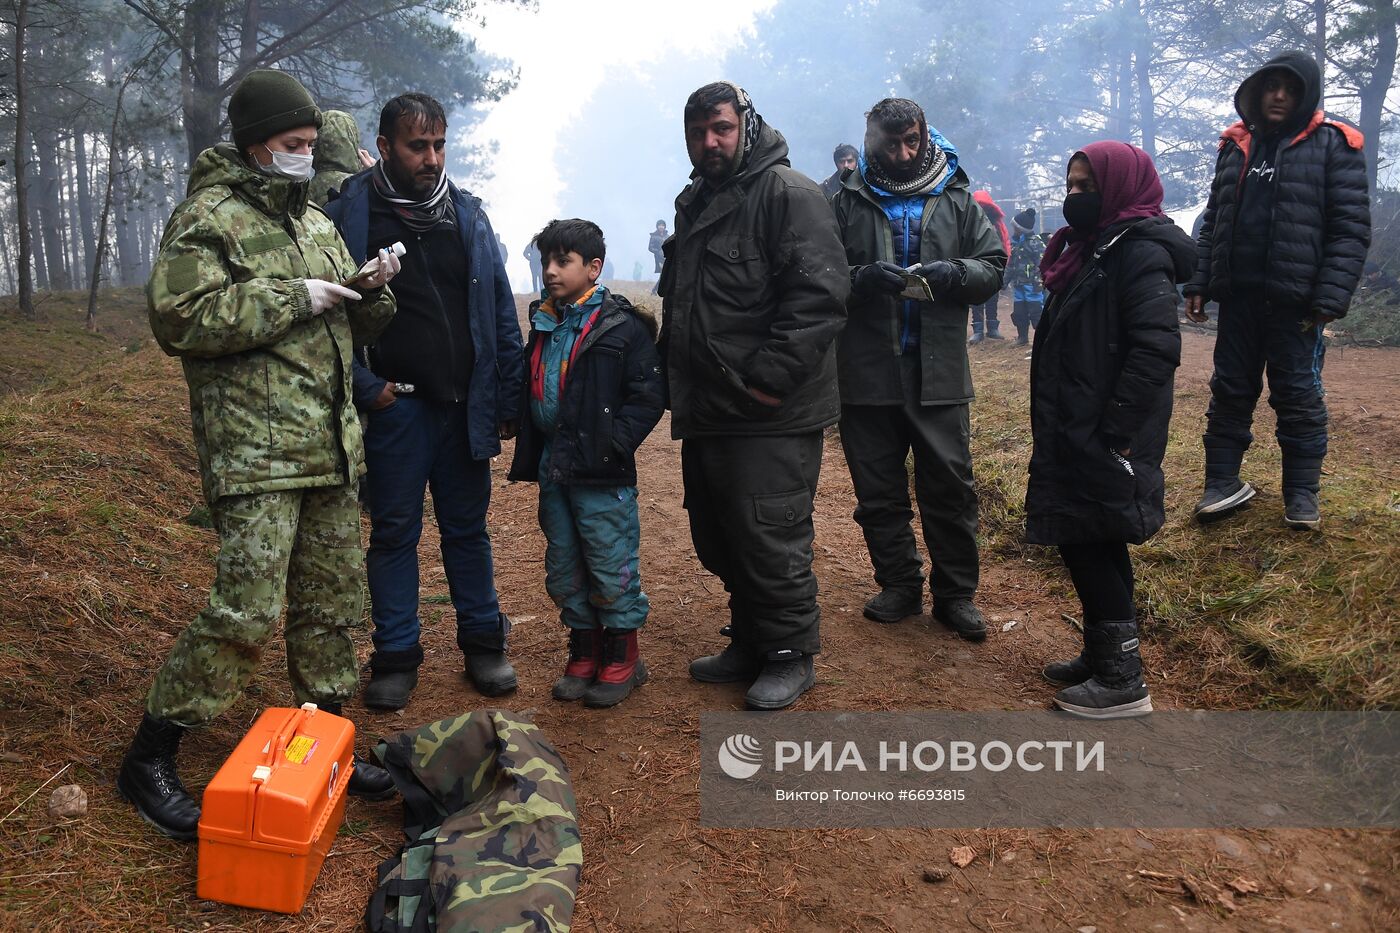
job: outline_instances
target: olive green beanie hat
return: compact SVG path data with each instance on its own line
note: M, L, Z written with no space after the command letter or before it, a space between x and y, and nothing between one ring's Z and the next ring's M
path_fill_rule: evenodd
M239 84L229 100L228 113L234 143L240 150L264 141L282 132L301 126L313 125L320 129L323 116L307 91L295 78L284 72L268 69L251 71Z

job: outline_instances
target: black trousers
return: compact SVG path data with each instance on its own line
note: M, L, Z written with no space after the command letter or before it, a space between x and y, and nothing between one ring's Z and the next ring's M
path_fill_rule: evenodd
M1253 415L1267 373L1270 403L1277 415L1276 436L1283 454L1304 457L1322 457L1326 454L1328 415L1324 401L1321 377L1325 346L1320 327L1313 324L1306 310L1270 307L1260 298L1222 300L1220 309L1211 384L1212 397L1207 416L1205 447L1243 451L1254 441L1251 431Z
M790 649L813 655L820 651L818 585L812 569L814 535L812 513L822 454L822 431L790 436L728 436L685 439L681 448L684 506L688 512L693 543L702 565L722 580L729 597L733 641L760 655Z
M1030 301L1018 299L1013 304L1011 319L1019 334L1025 336L1029 328L1038 328L1043 308L1042 301Z
M935 599L972 598L978 585L979 561L976 540L978 509L971 463L969 405L963 404L925 406L919 403L919 369L917 357L911 354L901 358L905 402L901 405L879 406L843 405L840 431L858 503L853 516L863 531L877 583L883 588L921 588L924 577L913 531L907 460L912 450L914 465L913 482L925 544L931 559L930 589Z
M1075 544L1060 544L1059 548L1063 562L1068 570L1083 608L1083 621L1086 627L1096 623L1127 621L1135 618L1133 573L1127 544L1123 542L1095 542Z

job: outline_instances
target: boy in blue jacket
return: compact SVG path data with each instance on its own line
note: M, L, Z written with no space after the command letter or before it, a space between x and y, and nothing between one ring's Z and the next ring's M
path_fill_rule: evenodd
M589 707L613 707L647 679L648 671L639 654L637 633L646 620L650 606L640 584L635 452L663 413L663 384L655 342L655 323L623 298L597 283L606 254L602 230L586 219L554 220L534 238L542 259L546 298L531 304L531 331L524 351L527 377L518 421L522 424L508 478L540 483L539 521L546 538L546 587L569 631L569 657L564 673L552 689L556 700L582 700Z

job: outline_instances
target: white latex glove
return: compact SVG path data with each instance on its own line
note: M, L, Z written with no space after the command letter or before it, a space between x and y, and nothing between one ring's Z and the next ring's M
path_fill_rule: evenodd
M368 289L378 288L388 283L401 269L401 261L390 249L386 248L380 250L378 254L378 265L375 271L369 276L362 280L363 286Z
M310 296L313 317L319 315L340 302L344 299L360 300L361 294L336 283L318 279L306 279L304 281Z

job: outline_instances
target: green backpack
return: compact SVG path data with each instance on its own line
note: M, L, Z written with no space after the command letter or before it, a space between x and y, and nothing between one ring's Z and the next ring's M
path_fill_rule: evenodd
M392 775L404 799L404 831L408 840L398 854L380 864L378 885L366 909L366 926L373 933L537 933L569 931L582 862L582 851L573 792L565 762L534 725L504 710L479 710L456 718L446 719L381 740L374 753Z

